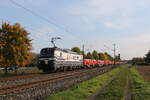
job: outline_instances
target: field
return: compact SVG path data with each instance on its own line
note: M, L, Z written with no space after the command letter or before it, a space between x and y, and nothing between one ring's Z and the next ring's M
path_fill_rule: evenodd
M131 86L132 100L150 100L150 86L146 80L144 80L144 79L140 74L135 68L131 68L130 70L131 78Z
M144 78L145 79L149 81L150 84L150 66L138 66L137 69L142 75Z
M88 80L78 85L77 85L70 89L63 91L59 92L48 97L46 100L150 100L150 86L147 81L144 80L144 79L136 69L134 66L130 67L127 65L123 65L125 66L120 67L102 75L100 75L90 80ZM143 70L137 69L140 70L142 72L144 69ZM143 71L146 72L147 74L147 71Z

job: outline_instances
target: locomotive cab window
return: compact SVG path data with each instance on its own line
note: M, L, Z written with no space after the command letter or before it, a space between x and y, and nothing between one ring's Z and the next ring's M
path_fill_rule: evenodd
M54 54L54 50L50 48L44 48L46 49L42 49L40 53L40 56L43 57L52 57Z

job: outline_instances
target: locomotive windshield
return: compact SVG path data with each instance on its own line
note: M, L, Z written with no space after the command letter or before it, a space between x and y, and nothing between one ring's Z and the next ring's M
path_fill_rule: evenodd
M44 48L46 49L42 49L40 53L40 57L53 57L54 55L54 49L50 48Z

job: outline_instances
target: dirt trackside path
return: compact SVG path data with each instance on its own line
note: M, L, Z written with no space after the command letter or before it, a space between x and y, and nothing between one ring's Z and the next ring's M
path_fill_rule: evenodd
M104 87L100 89L98 89L100 90L88 98L88 100L150 100L150 87L149 83L145 80L144 79L136 69L136 68L132 66L131 68L127 67L123 67L118 76L116 76L113 80L109 82L109 84L104 85ZM142 67L144 68L139 68L137 69L141 71L141 73L145 72L147 74L141 74L143 75L147 75L150 73L144 69L149 69Z
M150 100L150 86L148 82L144 80L144 79L136 69L136 68L132 66L130 68L129 65L124 65L121 67L119 67L109 72L102 75L100 75L92 79L86 81L74 87L64 91L62 91L48 97L46 100L88 100L86 99L91 100Z
M120 100L127 97L123 96L128 94L125 92L128 91L128 74L129 70L128 72L128 67L122 67L122 69L121 69L119 74L114 78L113 79L113 80L109 82L110 83L104 86L106 87L101 88L98 92L89 98L89 100Z

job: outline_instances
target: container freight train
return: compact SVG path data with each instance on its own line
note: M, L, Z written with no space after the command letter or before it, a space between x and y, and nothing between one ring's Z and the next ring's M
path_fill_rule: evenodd
M114 62L113 61L99 60L83 59L83 56L79 54L78 54L75 52L73 52L67 49L53 48L43 48L40 53L38 68L44 71L45 72L53 72L63 70L63 71L68 70L78 69L83 67L84 68L91 68L95 66L100 66L98 67L105 65L110 65L114 64ZM116 65L117 64L121 64L121 62L115 62Z

